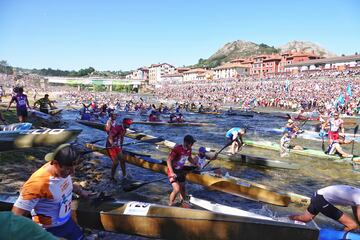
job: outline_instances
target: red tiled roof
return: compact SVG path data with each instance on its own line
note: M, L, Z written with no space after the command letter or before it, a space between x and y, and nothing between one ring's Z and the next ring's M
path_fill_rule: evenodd
M242 58L236 58L238 59L234 59L230 61L231 63L238 62L242 62L246 60Z
M184 72L184 74L197 73L204 73L207 71L205 69L201 68L194 68L196 69L192 69L188 71Z
M234 68L248 68L241 63L233 63L229 62L231 63L225 63L224 65L216 67L216 68L213 69L215 70L227 69Z

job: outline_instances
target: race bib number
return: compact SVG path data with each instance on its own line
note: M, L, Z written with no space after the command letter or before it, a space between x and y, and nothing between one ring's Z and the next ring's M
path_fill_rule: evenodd
M130 215L145 216L146 216L149 210L151 205L150 203L136 202L129 202L128 204L127 202L126 210L125 208L124 214Z
M188 160L188 156L182 156L179 161L178 160L177 166L180 167L184 166L187 160Z
M26 105L26 101L22 99L20 100L18 100L18 105L21 106L25 106Z
M60 206L59 215L59 219L61 220L65 219L69 217L71 212L71 206L72 194L71 192L66 196L64 195Z

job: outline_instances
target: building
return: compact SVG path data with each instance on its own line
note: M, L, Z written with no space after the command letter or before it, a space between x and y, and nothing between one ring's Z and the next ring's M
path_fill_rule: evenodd
M178 73L183 73L192 69L190 68L182 67L184 68L177 68L176 71Z
M162 76L175 73L175 67L167 63L164 63L160 64L152 64L149 68L149 84L151 85L155 85L161 83L162 79Z
M142 67L140 68L139 68L131 73L127 75L126 74L126 79L139 80L148 80L149 73L149 69L146 67Z
M149 69L146 67L142 67L140 68L139 68L135 71L133 73L134 80L148 80L149 76Z
M312 53L300 52L285 52L281 54L281 62L279 63L279 67L278 72L282 73L290 70L288 69L290 68L286 68L287 65L292 65L290 64L298 63L311 60L317 59L321 59L321 57L316 55L315 54L313 50Z
M260 55L253 57L253 62L250 71L250 75L261 77L263 76L263 61L269 56L267 55Z
M206 76L207 70L202 68L196 68L187 71L183 73L183 81L185 82L189 81L202 80L206 79Z
M301 71L316 70L329 70L333 69L338 70L342 70L348 68L356 67L360 67L360 55L351 55L349 56L334 57L330 58L316 59L294 63L285 66L286 70L284 71L295 72Z
M162 83L182 83L183 81L183 73L174 73L172 74L166 74L162 76Z
M243 66L242 62L236 61L232 61L229 63L225 63L224 65L217 67L213 69L214 73L214 78L216 79L220 79L237 78L241 76L249 75L250 69L250 67L247 67Z

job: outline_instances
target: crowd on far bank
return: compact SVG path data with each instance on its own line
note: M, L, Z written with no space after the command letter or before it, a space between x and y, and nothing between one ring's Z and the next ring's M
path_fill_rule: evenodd
M192 81L184 83L170 84L163 85L155 90L155 94L161 101L174 100L192 102L199 102L202 104L220 105L225 104L235 104L241 107L246 108L259 106L264 107L272 107L297 110L301 108L310 110L320 108L328 109L335 106L341 108L342 111L359 111L360 101L360 69L355 70L333 71L303 72L296 74L275 76L260 79L248 77L237 79Z

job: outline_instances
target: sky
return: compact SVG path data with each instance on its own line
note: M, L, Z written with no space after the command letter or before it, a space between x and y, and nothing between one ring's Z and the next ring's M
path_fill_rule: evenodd
M354 0L318 0L286 1L196 0L151 0L114 1L105 0L0 0L0 60L5 60L12 66L27 68L49 68L67 70L78 70L82 68L93 67L97 70L130 70L155 63L166 62L178 67L197 63L200 58L207 58L227 43L237 40L245 40L277 47L293 40L311 41L339 55L344 54L349 55L360 51L360 1Z

